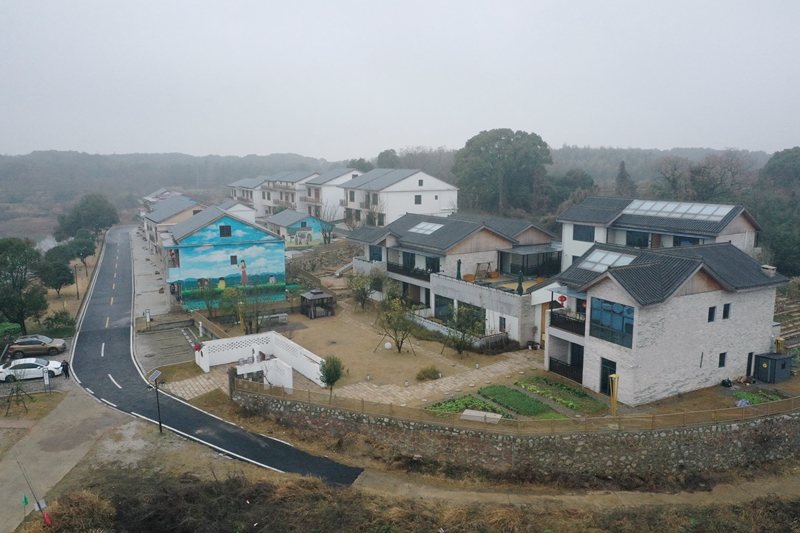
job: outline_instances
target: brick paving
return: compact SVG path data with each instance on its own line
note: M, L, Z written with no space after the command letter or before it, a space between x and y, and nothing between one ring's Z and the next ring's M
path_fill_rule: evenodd
M166 383L163 387L164 390L184 399L189 400L212 391L216 389L220 389L227 393L228 389L228 379L227 375L228 365L221 365L223 366L213 367L209 373L183 380L171 383Z

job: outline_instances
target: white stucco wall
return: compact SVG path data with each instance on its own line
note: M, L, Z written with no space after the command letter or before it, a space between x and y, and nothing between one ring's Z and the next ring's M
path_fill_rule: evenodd
M562 271L567 269L572 263L572 256L580 256L587 252L594 244L594 242L573 241L573 224L564 222L562 232ZM605 227L601 226L595 226L595 241L601 243L606 243L607 236Z
M443 273L452 277L456 276L458 265L458 260L462 260L461 269L462 276L469 274L475 275L478 262L492 262L492 270L497 270L498 264L498 254L496 250L490 250L490 251L461 254L447 255L442 268Z

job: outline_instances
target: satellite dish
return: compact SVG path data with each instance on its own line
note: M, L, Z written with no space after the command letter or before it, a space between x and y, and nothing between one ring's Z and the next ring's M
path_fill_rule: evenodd
M387 350L391 349L392 345L390 342L386 342L384 346Z

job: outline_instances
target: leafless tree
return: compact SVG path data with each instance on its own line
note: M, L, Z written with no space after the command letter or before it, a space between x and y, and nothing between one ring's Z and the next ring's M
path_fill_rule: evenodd
M331 243L336 221L337 210L338 210L336 205L332 205L326 202L323 207L319 217L323 242L326 245Z

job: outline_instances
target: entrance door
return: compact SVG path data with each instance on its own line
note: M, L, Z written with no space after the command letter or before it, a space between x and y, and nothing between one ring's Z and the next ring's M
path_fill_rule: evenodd
M404 269L411 270L415 269L415 254L407 252L402 252L402 265Z
M747 369L746 376L752 376L753 372L752 370L753 368L753 362L754 352L750 352L748 353L747 364Z
M610 396L611 393L610 388L610 383L609 376L616 373L616 362L601 358L601 371L600 392L605 395Z
M582 374L584 359L584 346L574 343L570 343L570 366L580 369Z

